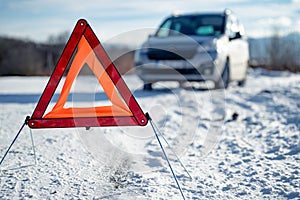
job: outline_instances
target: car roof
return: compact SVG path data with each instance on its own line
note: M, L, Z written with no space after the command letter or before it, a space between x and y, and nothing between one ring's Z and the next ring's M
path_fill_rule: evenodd
M168 18L185 17L202 16L200 15L207 16L217 16L215 15L223 16L230 15L234 13L230 10L228 9L223 10L225 11L221 11L217 12L216 11L212 12L203 12L187 13L175 13L167 17Z

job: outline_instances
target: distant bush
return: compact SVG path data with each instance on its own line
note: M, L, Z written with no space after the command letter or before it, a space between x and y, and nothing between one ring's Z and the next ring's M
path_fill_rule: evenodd
M275 33L271 38L268 47L269 59L268 66L270 69L281 70L286 70L294 72L296 72L300 71L300 56L299 58L300 50L300 35L298 34L291 34L284 37L279 36L279 34Z
M287 70L293 72L300 72L300 33L291 33L287 35L283 36L282 34L279 34L279 30L275 29L273 35L267 38L255 38L249 39L250 49L250 67L256 67L265 68L271 70Z
M36 51L35 43L22 41L11 39L0 38L0 74L3 75L26 75L35 74L39 66L42 65L43 59L42 61L41 57L40 53Z
M134 72L132 70L134 66L134 50L133 50L126 46L118 45L105 45L104 47L106 51L110 58L118 69L121 74L130 73Z
M0 75L48 75L53 67L48 65L52 65L58 58L62 48L62 45L53 45L37 44L33 42L14 39L10 38L6 38L0 37Z

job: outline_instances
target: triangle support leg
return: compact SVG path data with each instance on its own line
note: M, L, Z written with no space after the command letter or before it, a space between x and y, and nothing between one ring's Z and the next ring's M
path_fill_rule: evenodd
M189 177L191 181L192 179L192 177L186 168L183 164L180 159L176 153L170 145L164 136L158 128L154 122L153 124L154 128L156 129L159 134L163 139L168 146L169 148L175 156L177 160L180 164L181 166L187 174Z
M14 139L5 153L0 162L0 167L3 162L8 153L15 142L19 136L21 132L25 125L27 125L30 118L31 117L27 116L23 124L20 129L16 135Z
M30 129L30 135L32 146L34 156L35 162L35 166L37 164L37 160L35 146L33 138L32 129Z
M185 200L185 197L179 183L177 178L171 165L167 155L164 149L157 133L152 120L149 114L147 112L146 115L148 119L155 134L157 140L160 146L160 148L161 148L165 158L166 158L168 164L171 172L176 183L183 199L184 200Z

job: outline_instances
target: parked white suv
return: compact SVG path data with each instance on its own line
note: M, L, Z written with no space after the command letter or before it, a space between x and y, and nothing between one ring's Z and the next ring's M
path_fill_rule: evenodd
M150 35L148 39L135 53L135 69L138 75L144 82L144 90L152 90L152 83L160 81L176 81L180 82L189 81L205 81L209 80L214 82L216 88L226 88L230 81L237 81L241 87L245 83L249 57L249 50L248 43L244 34L244 28L235 15L231 11L226 9L224 12L216 13L201 13L195 14L173 15L164 20L154 35Z

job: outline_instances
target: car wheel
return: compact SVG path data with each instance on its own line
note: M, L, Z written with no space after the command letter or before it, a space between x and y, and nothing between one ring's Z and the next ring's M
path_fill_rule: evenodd
M227 88L229 84L230 80L229 62L228 60L225 65L224 69L220 78L215 84L215 87L216 89Z
M151 91L153 88L152 87L152 83L144 83L143 90L147 91Z
M246 85L247 75L247 71L249 67L248 68L249 64L249 60L248 63L248 64L246 68L246 72L245 77L241 80L237 82L238 86L243 87Z

